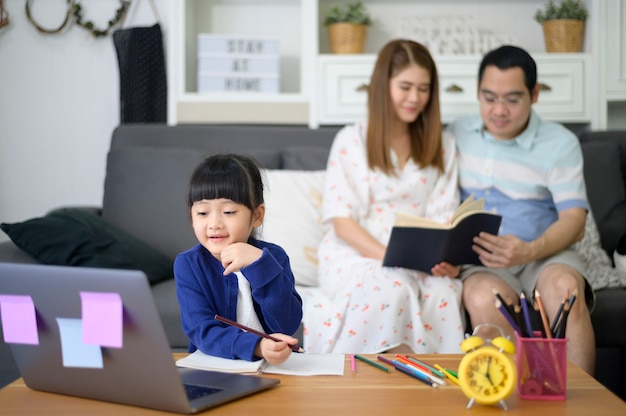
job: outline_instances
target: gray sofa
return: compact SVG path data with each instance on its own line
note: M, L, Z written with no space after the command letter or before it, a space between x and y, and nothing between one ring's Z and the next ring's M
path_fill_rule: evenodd
M119 126L113 133L108 157L102 207L89 209L108 223L146 243L171 261L175 255L196 243L189 222L184 202L187 180L193 168L207 155L226 152L239 152L251 155L269 169L315 170L324 169L330 145L338 128L322 128L314 130L305 127L289 126L237 126L203 125L169 126L149 124ZM586 178L591 184L589 194L592 207L597 219L603 248L611 255L621 235L626 229L626 132L607 134L587 133L580 136L585 150ZM624 382L621 377L626 371L626 290L612 288L597 291L597 305L592 315L598 350L598 379L622 397L626 397ZM187 340L181 329L174 280L169 278L152 285L153 294L172 348L183 349L187 347ZM0 243L0 262L35 262L35 260L19 249L11 242ZM610 189L620 190L609 195L605 190L610 183ZM607 170L607 163L615 164Z

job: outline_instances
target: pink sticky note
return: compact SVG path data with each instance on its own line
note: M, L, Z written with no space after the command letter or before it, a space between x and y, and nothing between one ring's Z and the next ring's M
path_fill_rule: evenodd
M39 345L35 308L31 296L27 295L0 295L0 313L2 320L4 339L5 343L13 343Z
M123 343L122 339L123 335L123 305L121 300L121 296L117 293L99 292L80 292L82 310L83 342L87 344L93 344L106 347L121 348Z

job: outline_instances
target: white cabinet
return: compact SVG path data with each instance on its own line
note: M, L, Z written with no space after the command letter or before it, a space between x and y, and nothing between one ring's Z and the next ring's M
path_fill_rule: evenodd
M345 124L364 119L367 111L367 86L376 59L376 55L320 55L318 69L320 85L318 99L318 108L317 121L321 124ZM592 121L591 106L584 99L587 89L588 57L583 54L535 54L538 70L538 81L543 85L538 102L534 107L540 116L545 119L565 122L588 123ZM464 115L478 113L477 93L477 73L481 56L434 56L439 73L440 97L442 120L446 123Z
M188 123L226 123L303 124L315 128L321 125L341 125L364 117L366 112L367 86L377 51L389 40L398 36L398 19L405 23L413 16L474 15L478 26L493 32L510 34L538 60L540 82L546 85L535 108L544 118L564 122L589 123L592 128L606 124L606 112L599 111L606 103L604 95L600 93L600 75L605 69L599 58L599 51L605 44L599 42L599 30L607 19L620 38L619 44L608 42L612 52L608 58L617 61L608 72L616 81L607 81L610 97L626 98L626 71L624 15L624 0L584 0L590 13L585 33L584 53L570 54L545 54L541 26L533 20L534 12L545 5L545 0L362 0L372 16L373 24L368 30L365 53L361 55L331 55L326 28L322 23L324 14L332 7L353 0L179 0L170 2L170 17L168 39L168 120L169 124ZM233 91L198 94L197 37L202 33L254 36L278 38L280 43L280 78L277 92L270 93ZM440 75L442 116L445 122L477 110L476 79L480 55L445 55L432 50ZM606 4L618 5L620 20L605 18Z
M621 101L626 100L626 0L607 0L607 28L606 43L607 53L606 57L607 61L607 100Z

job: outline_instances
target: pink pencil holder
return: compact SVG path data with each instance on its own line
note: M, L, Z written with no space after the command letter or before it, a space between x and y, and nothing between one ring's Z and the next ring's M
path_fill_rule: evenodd
M527 338L517 337L517 345L516 358L518 378L517 390L520 398L526 400L565 400L566 396L567 343L568 339Z

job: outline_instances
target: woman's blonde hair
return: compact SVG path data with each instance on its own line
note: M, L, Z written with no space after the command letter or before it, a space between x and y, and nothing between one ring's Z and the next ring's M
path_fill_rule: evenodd
M439 86L438 75L435 63L427 48L420 44L410 40L398 39L388 43L380 50L370 81L368 99L368 122L367 141L368 163L370 169L379 169L387 174L395 174L391 159L390 138L393 121L395 116L390 93L390 79L410 65L416 65L429 71L431 79L430 86L430 99L417 119L408 125L411 148L411 158L422 168L431 165L437 167L443 173L443 154L441 138L442 132L439 97Z

